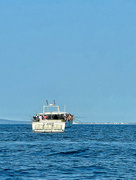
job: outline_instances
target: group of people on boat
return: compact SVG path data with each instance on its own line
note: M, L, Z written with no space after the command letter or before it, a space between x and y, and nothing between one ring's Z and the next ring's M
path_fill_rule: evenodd
M48 119L48 116L46 115L42 116L44 115L39 115L35 114L37 115L33 116L33 120L36 121L44 120Z
M37 113L34 117L33 115L33 121L38 121L38 122L42 120L54 119L55 120L60 119L69 120L67 121L74 119L74 116L69 113L70 114L66 113L64 116L64 114L58 115L57 114L53 115L45 115L47 114L43 115L37 115Z
M69 113L70 114L66 113L65 117L64 115L64 120L70 120L74 119L74 115L72 115Z

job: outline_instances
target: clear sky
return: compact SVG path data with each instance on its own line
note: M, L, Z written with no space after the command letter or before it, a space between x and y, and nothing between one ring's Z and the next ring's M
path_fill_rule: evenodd
M66 111L73 113L77 117L81 117L80 121L85 122L136 122L136 0L41 0L0 0L0 93L0 118L19 120L29 120L31 116L38 112L42 112L42 107L46 102L46 98L51 104L55 98L57 104L63 109L64 105L66 106Z

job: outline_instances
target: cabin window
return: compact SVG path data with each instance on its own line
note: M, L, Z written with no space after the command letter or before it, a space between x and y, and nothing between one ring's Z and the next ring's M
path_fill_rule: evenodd
M59 119L64 119L64 114L60 114L59 117Z

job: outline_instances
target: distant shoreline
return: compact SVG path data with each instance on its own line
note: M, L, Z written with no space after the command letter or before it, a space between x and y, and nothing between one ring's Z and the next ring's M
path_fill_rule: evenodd
M81 124L94 125L136 125L136 123L72 123L74 124L78 124L76 125Z
M4 119L0 119L0 124L31 124L31 121L21 121L17 120L19 121L15 120L10 120Z

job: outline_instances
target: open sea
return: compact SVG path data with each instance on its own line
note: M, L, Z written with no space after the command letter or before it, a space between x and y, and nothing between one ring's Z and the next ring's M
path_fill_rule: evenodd
M78 125L74 124L70 129L66 129L64 133L33 133L32 129L30 124L18 125L1 124L0 127L0 180L10 180L14 179L19 180L40 180L45 179L54 180L63 179L67 180L69 179L73 180L92 179L136 179L136 125L84 125L82 124Z

